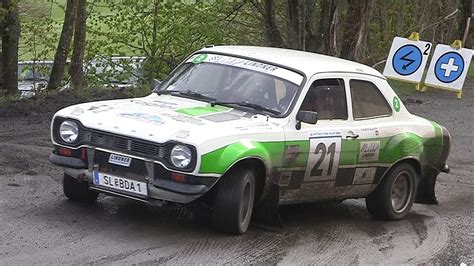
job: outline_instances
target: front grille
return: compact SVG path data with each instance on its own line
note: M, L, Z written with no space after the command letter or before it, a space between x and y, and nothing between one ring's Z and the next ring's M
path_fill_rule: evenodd
M78 120L68 119L77 122L80 128L78 140L73 143L65 143L58 134L60 125L67 118L56 117L53 122L53 135L54 141L61 145L73 147L77 147L84 144L117 152L122 152L129 155L133 155L149 159L153 159L164 163L168 168L187 172L191 171L195 168L197 160L197 153L195 147L190 145L186 145L192 150L192 163L185 169L177 169L170 161L170 152L173 146L181 143L174 141L168 141L164 143L158 143L129 137L87 128L82 125Z
M84 138L83 140L87 143L97 147L121 151L141 156L153 158L165 158L166 148L162 146L155 143L145 141L127 137L102 132L92 131L84 132Z

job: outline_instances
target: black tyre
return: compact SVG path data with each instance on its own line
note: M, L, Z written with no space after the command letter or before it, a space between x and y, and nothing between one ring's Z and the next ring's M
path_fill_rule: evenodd
M99 193L89 190L89 186L87 182L83 182L79 181L71 176L64 174L63 179L63 190L66 197L71 200L74 201L86 203L91 203L95 202L97 198Z
M375 191L366 198L366 205L369 212L375 219L392 220L401 220L407 215L411 208L415 199L416 188L417 188L418 175L413 166L407 163L402 163L389 171L382 181L378 186Z
M242 234L246 232L249 226L252 214L255 197L255 175L251 170L245 169L235 169L222 177L223 179L219 182L212 215L213 225L220 231L233 234Z

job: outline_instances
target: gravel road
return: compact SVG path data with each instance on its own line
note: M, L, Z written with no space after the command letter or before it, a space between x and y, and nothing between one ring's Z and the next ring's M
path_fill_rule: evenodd
M440 205L414 205L413 211L405 220L396 222L384 222L371 220L366 210L364 200L347 200L340 204L313 204L281 207L281 214L285 228L268 228L252 225L248 233L242 236L230 236L217 233L207 224L206 220L182 208L154 208L135 202L102 195L94 206L71 203L62 194L62 170L50 164L47 159L52 147L49 138L50 114L8 118L0 116L0 224L0 264L103 263L130 264L153 263L186 264L229 263L335 264L370 263L399 264L437 263L444 264L474 263L474 196L474 159L472 155L474 132L474 80L469 80L465 86L464 100L457 100L453 93L435 91L403 97L412 112L439 122L449 129L453 138L453 147L448 161L452 173L440 175L436 189Z

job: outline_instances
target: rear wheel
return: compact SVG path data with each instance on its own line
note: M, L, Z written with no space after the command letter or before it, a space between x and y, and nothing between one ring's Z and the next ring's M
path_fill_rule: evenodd
M252 214L255 197L255 175L250 169L234 169L224 176L219 185L215 200L213 213L212 217L214 226L221 231L234 234L242 234L246 232L249 226Z
M374 192L366 198L366 205L368 210L371 215L378 219L391 220L399 220L404 218L408 213L411 210L415 197L418 175L414 168L409 163L402 163L391 170L378 186Z
M96 201L99 193L89 190L89 186L87 182L83 182L79 181L73 177L66 174L64 174L63 179L63 189L65 196L69 199L73 201L88 203L92 203Z

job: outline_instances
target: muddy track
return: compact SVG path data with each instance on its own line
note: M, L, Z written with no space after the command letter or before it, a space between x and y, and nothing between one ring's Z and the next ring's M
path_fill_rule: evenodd
M437 192L440 205L414 205L413 210L406 220L395 222L373 221L367 213L364 200L347 200L340 204L310 204L282 207L281 213L285 228L269 228L253 224L247 234L242 236L230 236L214 232L208 222L208 217L195 214L184 208L172 207L157 209L134 202L101 195L96 205L73 204L65 199L61 190L61 170L46 161L51 150L49 131L50 114L21 117L1 118L0 123L0 217L1 224L0 259L3 264L92 263L147 264L156 263L179 264L237 263L254 264L359 264L376 263L399 264L439 263L443 264L474 263L474 225L472 221L474 200L474 160L472 155L474 132L474 88L472 79L468 84L463 101L456 100L453 94L442 92L431 92L409 96L422 102L409 101L407 107L414 113L438 121L450 129L453 139L452 152L448 162L452 168L451 174L442 174L438 180Z

